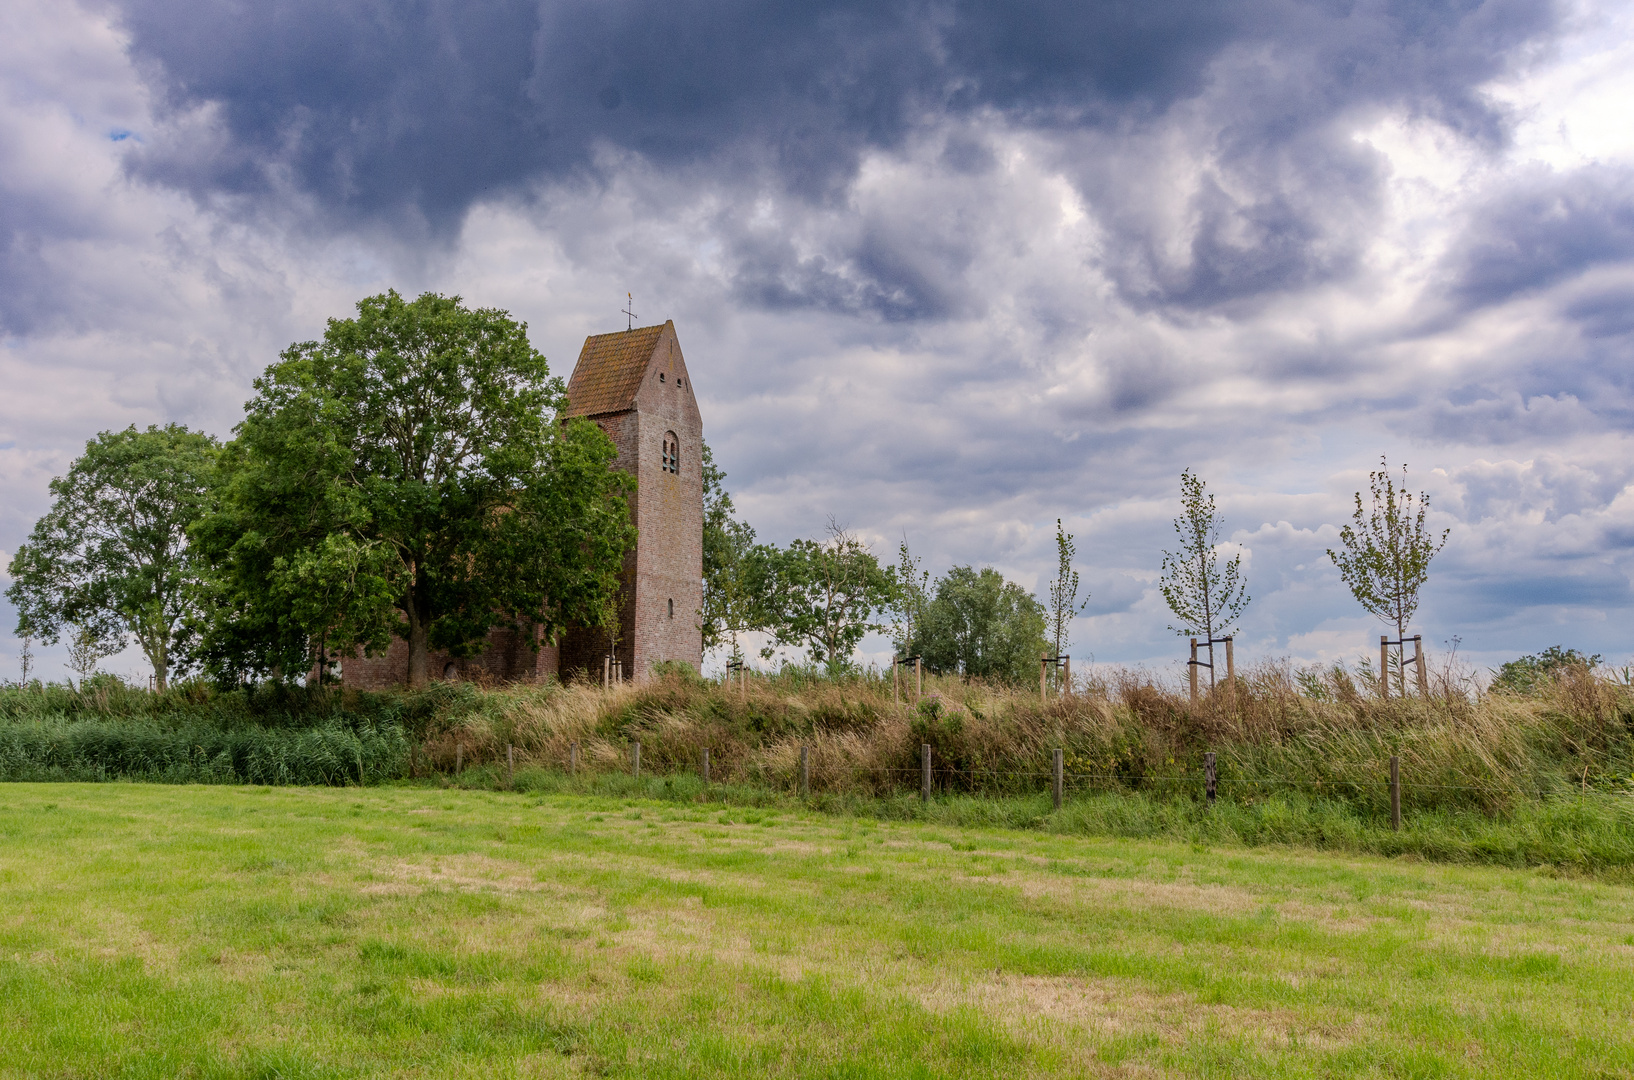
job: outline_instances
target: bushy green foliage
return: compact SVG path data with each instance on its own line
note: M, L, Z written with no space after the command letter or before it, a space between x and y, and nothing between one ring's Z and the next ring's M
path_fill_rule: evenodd
M152 666L162 690L173 673L191 667L198 563L187 543L187 530L207 509L216 481L217 442L210 436L173 424L103 432L92 439L64 476L51 481L52 504L12 559L7 598L18 608L18 636L53 643L66 634L77 670L87 677L98 659L117 653L134 639Z
M212 566L207 648L213 666L226 677L324 668L332 652L383 651L395 634L407 640L409 682L425 685L429 649L464 655L479 649L492 626L508 626L552 640L568 625L599 625L634 533L625 497L634 489L629 475L612 469L617 449L601 430L585 419L557 422L567 403L564 385L527 341L526 328L499 310L466 308L458 298L426 294L410 302L391 292L360 301L356 319L331 319L321 341L295 343L255 383L256 395L221 461L225 479L218 509L194 526L195 542Z
M1595 668L1602 659L1598 654L1587 656L1575 649L1554 645L1537 654L1525 655L1501 665L1490 687L1491 691L1525 695L1537 691L1553 674L1575 668Z
M348 726L338 723L299 729L275 728L228 729L211 723L172 728L156 724L87 719L0 725L0 780L138 780L180 783L231 783L320 785L373 783L402 776L407 772L409 744L400 726Z
M956 566L936 581L933 597L925 607L912 650L920 654L931 671L1014 684L1036 682L1039 658L1050 650L1045 636L1047 614L1035 598L1018 584L1008 581L993 567Z

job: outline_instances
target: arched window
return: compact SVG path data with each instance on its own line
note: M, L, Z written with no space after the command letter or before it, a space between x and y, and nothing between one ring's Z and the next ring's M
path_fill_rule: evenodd
M674 432L666 432L663 438L663 448L661 466L663 470L673 474L679 474L679 446L678 439Z

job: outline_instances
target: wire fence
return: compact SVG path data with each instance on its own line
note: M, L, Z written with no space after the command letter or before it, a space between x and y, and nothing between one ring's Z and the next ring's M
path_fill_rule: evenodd
M1476 794L1484 799L1519 794L1525 786L1510 778L1448 782L1443 776L1418 782L1402 773L1400 755L1391 755L1373 774L1332 776L1222 775L1215 753L1204 754L1201 767L1186 765L1163 771L1067 768L1063 749L1055 748L1051 768L991 768L938 759L931 744L921 744L919 768L889 765L835 764L831 759L814 762L810 744L800 746L798 762L760 763L747 767L734 762L729 779L719 776L719 761L713 774L708 750L694 763L665 752L662 773L647 769L648 775L694 775L708 783L753 781L800 794L856 792L857 780L877 794L917 790L923 800L955 794L1000 795L1051 793L1058 809L1065 795L1095 790L1142 790L1189 794L1213 803L1222 788L1249 798L1285 787L1371 801L1385 795L1393 825L1399 829L1403 796L1443 796L1454 793ZM641 742L631 741L624 756L616 760L603 753L598 766L582 767L578 743L572 743L564 765L569 774L596 775L627 770L641 776ZM514 771L513 747L506 747L507 775Z

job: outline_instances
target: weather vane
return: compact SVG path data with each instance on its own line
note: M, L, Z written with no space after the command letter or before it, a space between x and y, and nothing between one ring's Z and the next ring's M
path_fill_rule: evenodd
M638 316L633 312L633 293L627 293L628 304L626 308L621 311L628 316L627 330L633 329L633 319Z

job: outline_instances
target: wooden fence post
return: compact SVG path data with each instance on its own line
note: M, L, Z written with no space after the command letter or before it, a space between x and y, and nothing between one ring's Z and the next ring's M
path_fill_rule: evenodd
M579 745L577 741L570 742L569 766L569 776L576 776Z
M1205 784L1207 803L1211 806L1216 802L1216 753L1207 751L1204 756Z
M802 744L800 748L800 796L805 797L809 796L809 776L808 745Z
M1054 809L1061 810L1063 794L1063 752L1062 748L1056 748L1053 753L1053 799Z
M641 743L638 741L633 742L633 776L638 779L640 775Z
M1390 695L1388 672L1388 635L1381 635L1380 644L1380 670L1379 677L1381 698L1387 700Z
M507 787L514 787L514 746L511 744L507 744Z
M1419 690L1421 697L1427 699L1429 695L1426 660L1423 652L1421 635L1415 635L1413 639L1415 643L1415 658Z
M916 698L922 697L923 693L922 662L922 658L915 656L916 685Z
M1198 687L1197 664L1198 643L1196 638L1190 638L1191 659L1188 666L1189 678L1190 698L1192 705L1196 706L1198 699Z
M1396 831L1400 831L1401 821L1399 762L1399 755L1392 755L1390 759L1390 793L1392 828Z
M707 747L702 750L702 780L705 785L710 784L710 751Z
M922 785L921 794L922 802L928 803L931 797L932 782L931 749L930 744L922 744Z

